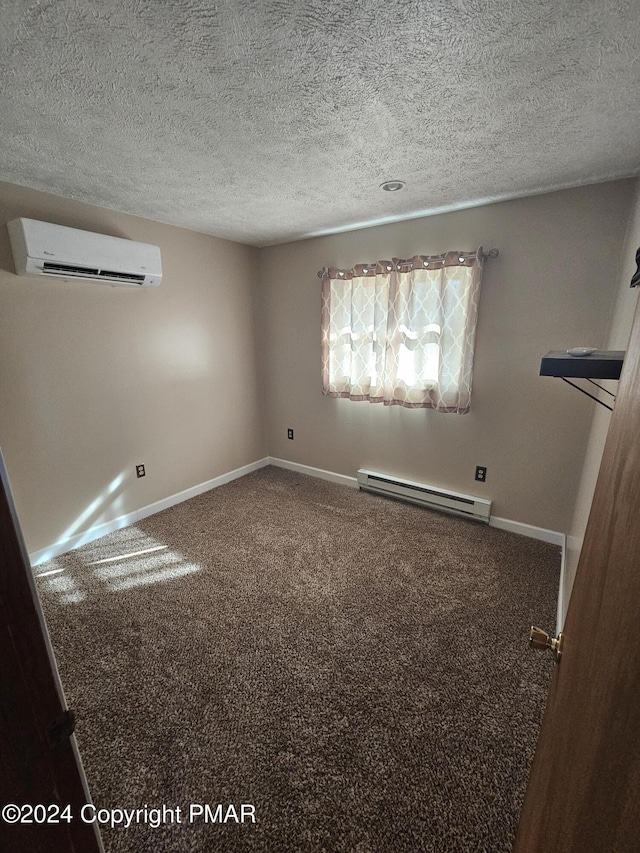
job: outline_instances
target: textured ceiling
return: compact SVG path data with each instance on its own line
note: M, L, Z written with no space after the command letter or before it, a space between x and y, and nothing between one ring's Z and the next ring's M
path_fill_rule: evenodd
M0 179L255 245L282 242L322 232L640 173L640 7L636 0L300 0L1 0L0 57ZM400 178L408 185L398 193L382 192L380 182Z

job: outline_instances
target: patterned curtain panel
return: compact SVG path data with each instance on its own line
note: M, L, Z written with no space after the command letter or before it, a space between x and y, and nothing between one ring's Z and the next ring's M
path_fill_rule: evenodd
M322 281L322 390L325 395L416 408L433 408L440 412L465 414L470 407L474 345L483 257L481 248L475 253L450 252L439 256L416 256L409 260L380 261L372 265L359 265L350 270L324 269Z

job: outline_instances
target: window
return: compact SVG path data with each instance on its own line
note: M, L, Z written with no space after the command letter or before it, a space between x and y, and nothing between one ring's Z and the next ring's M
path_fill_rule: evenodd
M482 269L482 248L474 253L449 252L439 256L417 256L409 260L380 261L372 265L359 265L350 270L324 269L322 282L322 390L325 395L416 408L432 408L442 412L463 414L469 411L475 334Z

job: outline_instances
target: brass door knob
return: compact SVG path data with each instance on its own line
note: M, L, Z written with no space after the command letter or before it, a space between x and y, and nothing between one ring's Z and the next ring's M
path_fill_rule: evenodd
M540 628L532 626L530 631L529 646L535 649L549 649L552 653L556 661L560 658L562 651L563 634L561 632L557 638L553 638L546 632Z

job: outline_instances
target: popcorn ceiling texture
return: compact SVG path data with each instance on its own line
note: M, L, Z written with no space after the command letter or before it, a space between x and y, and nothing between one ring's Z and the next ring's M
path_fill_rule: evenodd
M282 242L324 230L640 173L640 62L640 29L637 0L456 0L314 0L305 3L292 0L177 0L173 2L98 0L3 0L0 39L0 179L256 245ZM379 183L389 179L404 179L408 187L396 194L380 192Z

